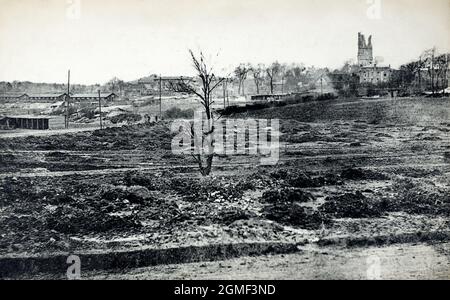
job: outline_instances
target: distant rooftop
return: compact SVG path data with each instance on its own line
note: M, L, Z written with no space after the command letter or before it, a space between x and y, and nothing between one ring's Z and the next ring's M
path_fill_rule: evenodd
M28 114L24 115L0 115L0 118L16 118L33 119L48 119L52 118L52 116L44 115L37 115Z
M385 66L376 64L372 64L370 65L362 66L361 69L371 69L375 68L380 69L391 69L391 66Z
M78 94L73 94L72 93L71 98L98 98L98 93L87 93L81 94L82 93ZM109 97L109 96L113 95L115 96L116 94L111 92L109 93L100 93L100 97L103 98Z
M24 93L30 97L35 98L33 97L39 98L56 97L60 97L66 94L64 93Z

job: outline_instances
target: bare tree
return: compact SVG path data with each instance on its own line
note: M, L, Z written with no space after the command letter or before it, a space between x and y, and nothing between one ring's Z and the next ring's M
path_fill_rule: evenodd
M289 71L290 72L286 72L285 81L287 88L288 89L292 90L293 89L299 91L299 83L303 83L302 84L306 81L304 72L306 69L303 64L299 64L293 63L288 67Z
M180 78L180 80L172 84L171 88L176 91L181 92L187 92L196 95L199 99L206 117L206 127L195 128L194 124L191 125L190 134L192 138L199 140L199 143L194 143L196 150L192 155L199 165L199 169L202 176L206 176L210 174L214 155L214 118L212 109L213 99L213 91L221 84L222 84L225 78L220 78L215 75L211 66L208 66L204 55L201 51L197 57L191 49L189 51L193 64L193 66L197 74L197 80L192 79ZM201 132L197 132L199 128Z
M256 88L256 93L259 94L261 85L264 80L265 67L263 64L259 64L255 66L251 66L251 69L252 73Z
M423 65L421 60L417 61L413 61L404 65L403 64L400 68L401 76L401 81L400 83L403 87L404 85L413 87L418 85L419 91L421 88L421 72ZM418 77L418 81L417 83L417 79Z
M247 64L240 64L235 70L234 72L236 77L238 80L239 86L238 90L238 94L241 94L241 90L243 95L245 96L245 81L250 70L250 66Z
M435 94L439 87L439 81L441 73L445 73L440 69L445 67L448 68L448 63L445 62L446 58L445 56L438 54L437 50L434 46L433 48L427 50L421 55L420 60L423 62L424 66L427 70L428 75L430 80L430 85L432 94Z
M121 92L123 88L124 84L124 81L119 79L120 78L114 77L106 83L106 87L109 91L114 92Z
M291 71L288 65L284 64L283 63L280 67L279 71L281 82L281 92L284 93L285 89L285 80L288 75L289 77L289 75Z
M266 73L268 77L270 87L270 91L272 95L273 94L274 88L274 81L278 75L281 69L281 65L277 62L274 63L266 68Z
M436 62L435 62L437 73L437 78L439 79L437 83L438 88L443 90L442 94L445 94L445 88L448 87L448 78L449 58L449 54L443 54L436 57Z

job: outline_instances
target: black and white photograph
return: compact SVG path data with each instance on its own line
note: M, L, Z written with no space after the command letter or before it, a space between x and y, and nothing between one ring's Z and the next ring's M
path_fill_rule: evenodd
M282 281L313 280L450 280L450 0L25 0L0 0L0 280L128 280L171 281L171 285L158 285L166 295L189 296L265 295L269 297L284 294Z

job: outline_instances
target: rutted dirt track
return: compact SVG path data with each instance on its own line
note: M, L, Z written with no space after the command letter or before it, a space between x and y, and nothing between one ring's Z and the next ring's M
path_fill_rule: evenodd
M450 244L443 244L438 246L426 245L414 245L404 244L400 245L375 248L351 249L328 248L322 249L305 249L305 252L297 254L276 255L257 257L245 257L219 262L212 262L162 266L136 269L128 272L90 272L85 274L85 278L98 279L178 279L211 280L217 279L226 280L265 280L354 279L427 279L432 278L450 280L450 258L449 253L443 254L441 248L450 249Z
M151 126L141 125L49 136L0 138L0 224L8 230L1 233L0 253L38 253L56 251L75 252L80 249L97 249L102 250L138 248L143 245L161 247L230 242L284 241L295 242L314 241L322 237L367 236L413 232L444 231L449 229L450 203L450 99L414 99L350 102L326 102L263 110L234 116L238 118L280 118L280 160L276 167L259 166L259 157L241 155L217 157L214 164L213 178L201 179L192 158L173 155L170 150L171 135L167 122ZM416 275L443 278L440 272ZM339 253L347 251L343 249L336 252L336 264L342 258ZM274 257L274 263L283 264L283 259ZM327 278L326 266L321 276ZM405 259L412 254L405 250ZM423 254L431 251L425 246ZM263 260L260 268L267 268ZM304 257L292 256L302 261Z
M345 249L337 247L320 248L312 247L304 247L296 254L281 254L252 257L246 256L223 261L201 262L163 265L123 270L95 271L81 271L81 279L102 280L106 279L119 280L214 280L270 280L353 279L361 280L370 279L401 279L405 280L418 279L435 279L450 280L450 246L447 242L439 245L411 244L402 244L380 247L372 247L357 249ZM32 276L25 274L18 278L49 279L64 279L65 274L58 274L41 273Z

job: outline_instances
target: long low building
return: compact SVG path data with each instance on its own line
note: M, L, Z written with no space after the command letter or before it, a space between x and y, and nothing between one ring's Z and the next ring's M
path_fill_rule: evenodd
M250 98L253 101L262 101L275 100L279 100L290 95L291 94L284 93L286 94L265 94L251 95Z
M50 117L46 116L22 115L20 116L10 116L0 117L0 129L6 130L11 129L25 129L44 130L49 130Z
M86 94L71 94L69 98L75 101L98 101L99 97L98 93L88 93ZM114 93L100 93L100 98L101 100L112 101L116 99L117 97L118 96Z
M24 99L28 98L28 95L25 93L4 93L0 94L0 100L13 100Z
M0 94L0 100L7 100L26 101L26 100L51 102L56 101L61 101L66 99L67 93L40 93L36 94L32 93L8 93L4 94ZM76 102L89 101L98 101L99 96L98 93L93 93L89 94L70 94L70 99ZM100 96L101 100L106 101L114 101L118 96L114 93L101 93Z

